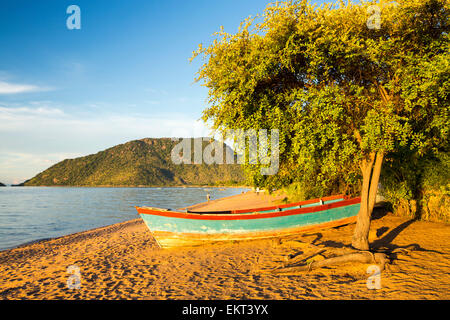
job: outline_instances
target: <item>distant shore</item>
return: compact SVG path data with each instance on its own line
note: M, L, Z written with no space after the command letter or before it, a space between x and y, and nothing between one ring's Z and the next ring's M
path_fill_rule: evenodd
M227 185L213 185L215 186L207 185L172 185L162 186L154 185L156 186L138 185L133 186L127 185L100 185L96 186L74 185L42 185L36 186L14 185L10 185L10 187L58 187L62 188L66 187L71 188L246 188L251 189L251 186Z
M381 290L369 290L366 285L368 264L350 264L327 268L317 271L287 276L279 276L262 272L283 265L291 254L307 256L319 248L331 245L344 248L350 244L354 224L278 240L270 239L207 245L193 248L159 249L151 234L140 218L61 237L41 241L0 252L0 272L2 279L0 286L0 299L241 299L450 299L450 248L447 241L450 237L450 225L446 224L410 220L384 213L375 217L371 225L370 241L381 246L407 248L411 246L415 248L381 273ZM257 203L262 204L277 200L267 195L248 192L243 194L203 204L202 209L209 210L213 208L238 206L242 208ZM74 274L72 270L79 270L80 289L69 289L66 282Z

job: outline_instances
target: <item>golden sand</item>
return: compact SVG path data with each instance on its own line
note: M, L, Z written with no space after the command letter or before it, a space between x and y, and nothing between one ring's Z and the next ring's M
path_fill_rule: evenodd
M391 265L381 275L381 289L370 291L367 287L367 264L352 263L290 275L273 275L263 271L283 265L289 256L307 256L318 248L344 248L350 244L354 224L278 240L274 239L206 245L194 248L159 249L141 219L134 220L0 252L0 298L5 299L450 299L450 225L408 220L388 213L372 221L370 238L373 245L394 248L410 248L407 252L398 255ZM199 206L204 210L216 210L230 208L237 205L241 208L270 203L269 196L249 193ZM70 265L76 265L80 272L80 289L68 289L67 281L71 274L66 271Z

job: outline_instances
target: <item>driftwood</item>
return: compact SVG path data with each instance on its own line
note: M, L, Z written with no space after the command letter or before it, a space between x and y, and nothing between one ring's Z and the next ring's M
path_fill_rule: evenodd
M351 262L370 263L379 264L381 270L384 270L385 265L388 261L386 254L382 253L373 253L369 251L361 251L334 257L328 258L324 260L311 262L311 263L299 266L293 266L274 269L269 272L276 274L289 274L297 272L308 271L319 268L333 265Z
M326 251L326 249L318 249L313 253L308 256L301 259L298 259L302 257L301 255L290 258L290 260L285 264L288 265L297 265L306 263L307 261L322 253Z
M377 264L381 271L386 270L390 270L390 265L396 260L398 260L398 255L409 255L411 251L420 250L424 251L418 244L412 244L400 247L392 245L378 246L374 247L375 252L358 250L347 246L337 247L331 247L317 246L309 243L307 247L314 250L305 257L302 251L295 254L291 254L287 256L284 264L276 268L268 270L261 270L261 272L274 274L285 275L298 273L335 265L354 262L356 263ZM323 260L319 260L313 259L319 255L326 258ZM322 253L329 252L326 256Z

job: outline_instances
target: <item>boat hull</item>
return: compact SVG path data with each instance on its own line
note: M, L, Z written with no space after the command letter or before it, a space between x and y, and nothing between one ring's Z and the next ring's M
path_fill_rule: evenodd
M281 204L273 206L256 208L221 211L220 213L225 214L234 214L254 212L256 211L261 213L264 212L273 212L284 211L302 208L310 207L342 201L347 198L343 195L334 195L331 196L308 200L295 203ZM214 213L216 214L220 212L196 211L188 208L187 213L201 213L199 214Z
M219 233L215 234L191 233L184 233L161 231L151 231L160 248L189 247L199 246L207 243L213 243L231 241L254 240L268 238L276 238L299 234L306 232L328 228L335 227L352 223L356 221L356 217L352 217L310 226L304 226L274 231L251 232L238 234Z
M356 198L336 203L281 212L234 214L189 214L181 212L166 211L148 208L137 208L143 220L160 246L164 248L201 245L207 242L215 242L239 240L249 240L293 235L308 231L338 226L355 222L360 205L360 199Z

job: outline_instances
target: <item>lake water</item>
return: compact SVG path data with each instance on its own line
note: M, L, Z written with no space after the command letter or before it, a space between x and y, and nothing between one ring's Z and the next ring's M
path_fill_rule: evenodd
M132 219L139 218L134 206L150 206L175 209L206 201L206 194L210 194L212 200L238 194L249 189L241 188L209 188L205 187L191 188L89 188L52 187L0 187L0 250L8 249L29 242L41 239L57 237L94 228L100 227Z

